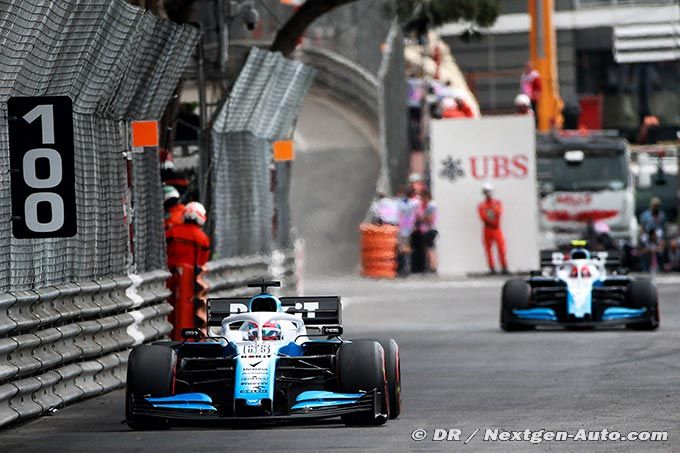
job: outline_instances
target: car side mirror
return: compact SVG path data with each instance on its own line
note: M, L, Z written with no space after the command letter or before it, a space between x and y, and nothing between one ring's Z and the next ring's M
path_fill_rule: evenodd
M181 330L181 337L186 340L193 339L197 340L198 339L202 339L204 336L203 332L199 329L189 328L185 328Z
M342 335L343 331L343 329L341 325L330 325L326 326L323 326L321 330L323 335L328 336L337 336Z

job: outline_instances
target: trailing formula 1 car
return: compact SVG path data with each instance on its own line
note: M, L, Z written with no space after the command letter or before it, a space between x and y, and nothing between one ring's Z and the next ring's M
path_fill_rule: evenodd
M164 429L184 421L204 421L242 423L275 422L289 420L340 417L346 425L380 425L399 416L401 409L400 362L398 344L392 339L347 340L342 338L340 297L276 297L266 292L269 286L280 286L278 282L249 283L249 287L261 287L261 294L251 298L224 298L208 300L208 334L191 328L183 331L184 342L159 342L133 348L128 363L126 397L126 422L132 429Z
M572 241L572 250L567 254L560 252L549 253L549 257L542 256L543 270L532 272L530 277L511 279L503 285L501 300L500 327L507 331L527 330L539 325L557 325L577 327L624 325L630 329L643 330L655 330L660 322L657 290L651 280L644 278L634 278L628 275L626 270L618 267L618 261L606 252L592 253L585 248L585 241Z

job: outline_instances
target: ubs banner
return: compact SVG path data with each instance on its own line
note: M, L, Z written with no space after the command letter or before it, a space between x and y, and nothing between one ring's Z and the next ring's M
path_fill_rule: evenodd
M505 237L508 265L510 272L531 270L539 268L538 225L538 210L536 186L535 140L533 118L522 116L505 116L476 119L455 119L434 121L432 128L432 143L431 162L433 193L439 210L439 218L437 246L440 262L438 271L442 274L460 274L472 272L484 272L488 270L483 245L483 226L477 208L484 198L481 191L484 183L491 183L494 187L494 197L502 203L501 228ZM494 245L493 250L498 271L499 265L497 249Z

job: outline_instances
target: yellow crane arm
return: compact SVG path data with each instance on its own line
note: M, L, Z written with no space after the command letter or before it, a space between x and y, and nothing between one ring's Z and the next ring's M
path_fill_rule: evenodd
M530 44L530 60L536 70L540 73L542 85L541 95L538 104L537 112L538 120L538 130L547 131L553 128L561 129L563 122L562 112L563 102L559 94L559 83L557 67L556 34L553 22L554 8L554 0L528 0L528 10L531 21L529 40Z

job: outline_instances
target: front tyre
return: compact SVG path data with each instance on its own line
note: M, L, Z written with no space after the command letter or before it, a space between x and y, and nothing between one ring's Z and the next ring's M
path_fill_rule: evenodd
M385 352L382 346L376 341L361 340L341 344L337 354L337 367L340 392L353 393L377 391L380 409L378 414L373 408L367 411L342 415L342 421L348 426L375 426L384 424L388 420L389 408L388 388L385 364Z
M177 359L176 352L171 348L165 345L139 345L132 350L128 360L126 394L126 424L135 430L166 429L170 427L168 421L154 417L144 416L134 414L132 408L133 398L146 396L159 397L171 396Z
M648 318L645 322L630 324L626 327L633 330L656 330L660 324L660 319L657 290L651 280L646 278L639 278L631 282L626 289L625 299L627 308L646 308Z
M507 281L502 288L500 318L500 326L503 331L516 331L529 330L535 327L516 322L516 318L512 310L517 309L528 308L530 304L531 287L524 279L516 278Z
M397 343L394 339L384 338L373 338L369 339L363 339L359 341L374 341L380 344L383 348L385 355L386 376L387 376L389 402L389 419L394 419L398 418L401 412L401 383L400 360L399 348Z

